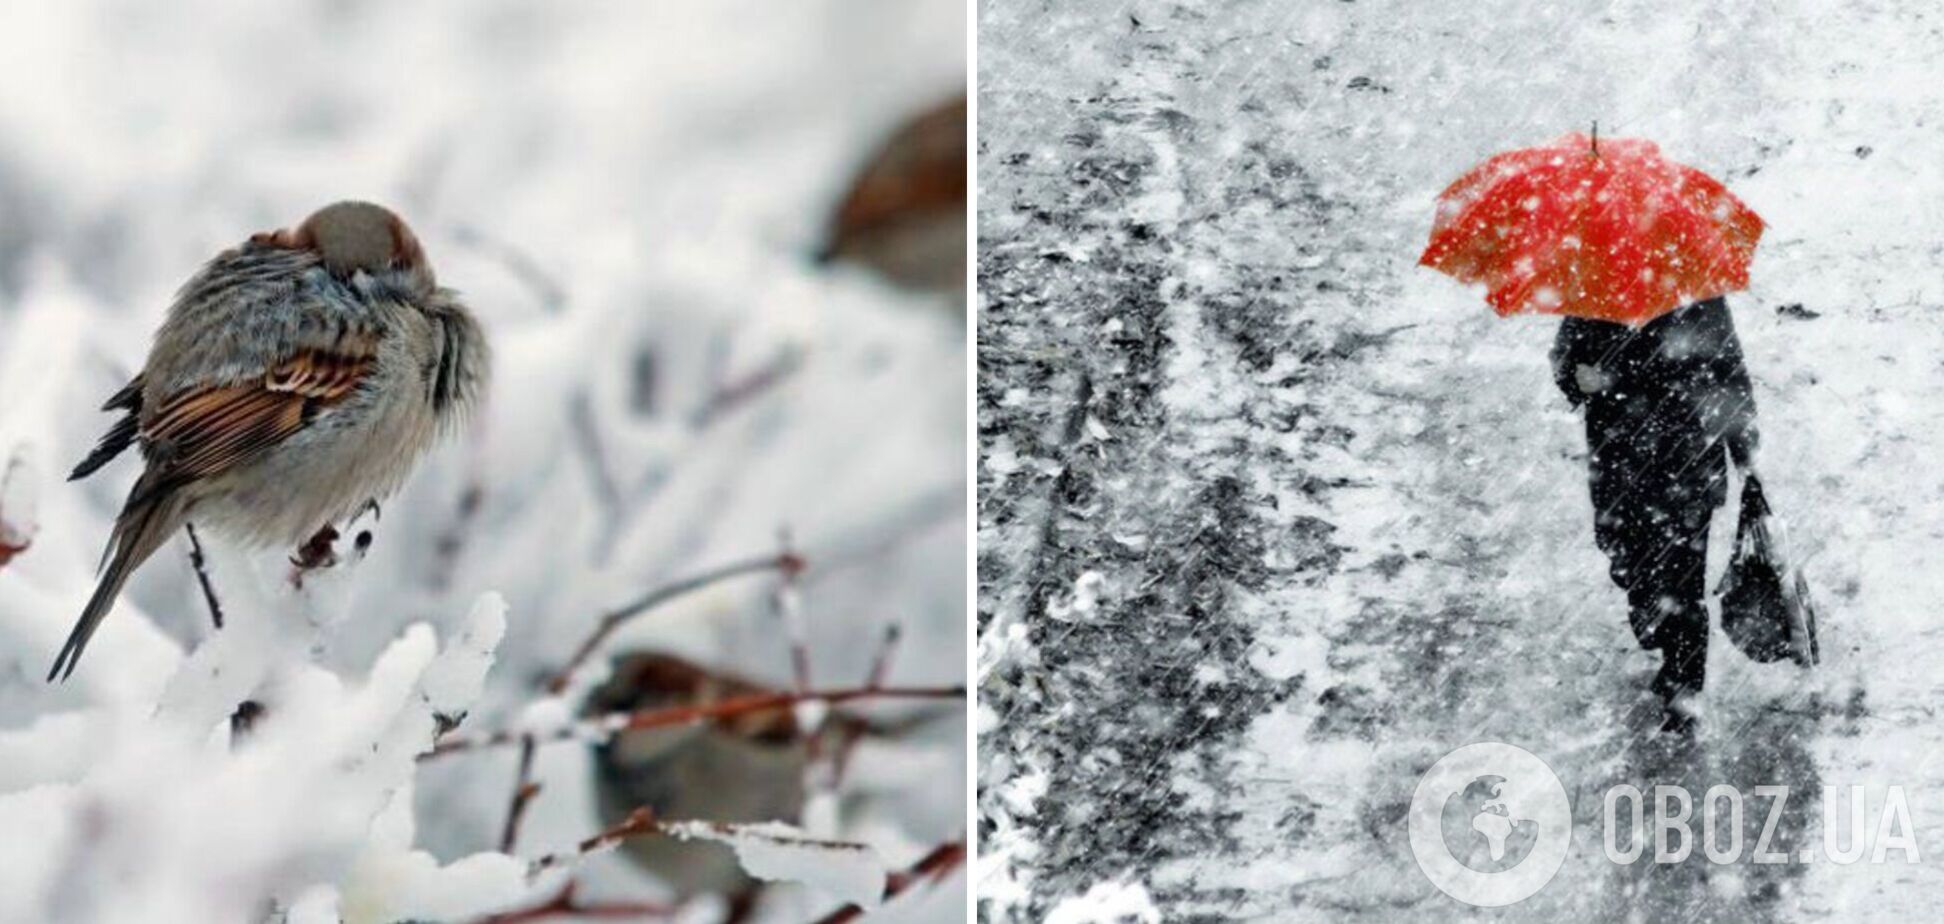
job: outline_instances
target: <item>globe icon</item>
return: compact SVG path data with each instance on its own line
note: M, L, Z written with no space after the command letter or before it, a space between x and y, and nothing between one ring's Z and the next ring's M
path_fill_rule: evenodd
M1468 868L1483 873L1497 873L1515 868L1530 856L1539 832L1539 825L1520 810L1519 793L1504 793L1506 777L1486 774L1474 777L1461 791L1448 793L1440 812L1440 832L1449 855Z
M1520 902L1542 890L1558 871L1572 847L1571 802L1561 780L1541 759L1522 748L1501 742L1483 741L1462 746L1435 761L1421 776L1412 797L1408 820L1410 850L1430 883L1458 902L1479 907L1502 907Z

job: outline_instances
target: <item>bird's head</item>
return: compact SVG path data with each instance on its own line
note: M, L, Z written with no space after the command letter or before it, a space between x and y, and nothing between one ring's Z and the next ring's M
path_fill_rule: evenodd
M348 200L334 203L316 211L294 228L253 236L253 242L314 252L328 271L349 283L362 271L377 282L389 284L421 297L432 292L437 282L417 238L403 220L387 208L368 202Z

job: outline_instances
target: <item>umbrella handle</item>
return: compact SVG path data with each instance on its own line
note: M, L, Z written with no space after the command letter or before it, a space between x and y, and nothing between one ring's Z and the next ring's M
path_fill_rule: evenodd
M1591 152L1594 158L1599 158L1598 143L1598 119L1592 121L1591 134Z

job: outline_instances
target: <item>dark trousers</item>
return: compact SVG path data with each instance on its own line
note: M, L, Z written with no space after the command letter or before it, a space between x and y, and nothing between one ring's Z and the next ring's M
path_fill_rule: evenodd
M1596 512L1596 541L1609 558L1611 579L1628 594L1631 628L1643 649L1662 651L1664 664L1654 683L1655 691L1666 697L1681 691L1699 691L1704 684L1709 622L1704 603L1706 548L1712 505L1701 498L1684 498L1676 495L1617 502L1612 509Z

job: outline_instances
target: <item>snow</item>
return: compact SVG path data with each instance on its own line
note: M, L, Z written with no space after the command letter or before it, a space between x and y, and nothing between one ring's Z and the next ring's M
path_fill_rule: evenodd
M763 880L802 883L828 897L868 909L880 904L889 870L882 859L869 848L832 847L818 842L805 831L784 823L776 822L740 826L728 832L697 823L677 823L669 825L672 836L718 841L732 846L746 872Z
M47 782L0 796L0 825L12 832L34 832L33 854L38 858L7 896L9 920L89 921L119 919L133 906L157 920L242 920L267 899L287 904L314 884L348 878L367 846L397 841L398 822L379 813L408 783L434 735L433 710L469 704L443 695L456 688L451 678L471 675L474 694L499 638L504 619L495 601L483 599L464 630L441 649L423 624L409 629L382 654L364 682L352 685L314 667L292 664L265 698L271 716L252 732L247 750L206 739L207 717L189 708L162 708L149 717L118 709L95 727L94 751L76 779ZM493 891L516 896L524 886L524 864L505 857ZM192 686L207 676L186 662L173 688ZM97 875L114 884L112 889L83 887ZM392 920L387 910L346 920ZM209 698L185 693L178 701L197 704ZM59 745L62 737L42 735L38 745ZM238 880L261 884L252 889L233 888Z
M0 565L0 920L193 922L466 920L546 900L572 875L584 900L659 901L669 890L612 853L533 879L527 864L600 831L586 741L541 746L532 773L540 787L512 854L497 850L513 786L515 748L419 759L451 722L465 734L566 726L614 653L650 647L777 687L792 685L790 640L771 608L773 575L723 582L634 620L559 698L542 689L606 611L672 579L777 550L780 532L810 564L800 581L801 635L816 684L860 685L888 624L904 627L888 686L964 683L966 341L953 299L895 289L862 269L814 264L826 220L858 165L904 118L963 89L964 11L960 3L848 0L784 4L598 4L569 11L535 0L265 4L204 0L162 7L118 0L10 8L0 42L0 418L0 543L31 542ZM340 564L291 584L287 549L251 551L202 535L226 627L216 631L181 539L139 571L68 683L40 680L87 596L111 521L136 473L127 458L78 483L62 479L112 420L95 409L134 372L174 289L216 251L348 196L388 203L411 222L440 278L473 305L495 347L495 388L472 430L430 456L401 493L345 531ZM854 767L818 834L863 842L895 860L966 836L964 725L951 718L893 743L921 754L911 769ZM758 920L798 920L829 912L837 898L786 885L761 903ZM964 876L886 907L964 900ZM714 398L776 368L776 384L724 409ZM252 729L232 736L229 719L245 699L265 708ZM856 713L895 723L916 706L858 703ZM712 921L727 904L710 898L682 911L683 920Z
M1120 924L1127 921L1136 924L1158 924L1161 918L1145 887L1138 882L1128 883L1109 881L1096 884L1083 895L1062 900L1045 918L1046 924Z
M398 790L373 824L371 838L354 862L336 904L343 921L376 924L400 920L458 920L482 907L513 905L526 892L526 864L498 852L481 852L442 867L430 853L410 848L414 837L410 787Z
M17 453L0 465L0 565L29 548L38 529L38 513L35 493L32 487L35 482L35 475L23 454Z
M1944 46L1944 18L1914 2L1827 10L1737 1L1692 12L1663 4L1158 2L981 5L980 615L981 909L994 920L1039 920L1103 882L1141 882L1163 918L1399 921L1464 919L1416 870L1402 828L1415 779L1436 757L1473 740L1509 740L1543 757L1579 793L1621 780L1795 786L1782 836L1818 839L1817 793L1853 783L1903 786L1920 846L1934 854L1944 819L1930 701L1936 697L1937 458L1944 445L1935 229L1944 226L1944 182L1927 128L1944 116L1931 74ZM1653 745L1647 673L1591 535L1580 421L1553 389L1546 363L1551 321L1493 317L1479 293L1416 266L1443 185L1499 150L1543 142L1598 120L1602 137L1639 136L1719 178L1769 223L1747 291L1730 296L1761 406L1763 477L1824 609L1826 665L1814 678L1739 658L1716 634L1703 736L1686 752ZM1597 856L1598 825L1579 818L1575 854L1545 891L1495 919L1901 920L1926 916L1943 890L1937 876L1895 863L1618 869ZM1088 572L1106 587L1090 620L1053 619ZM1114 440L1087 441L1085 420L1097 420ZM1086 264L1045 254L1086 251Z

